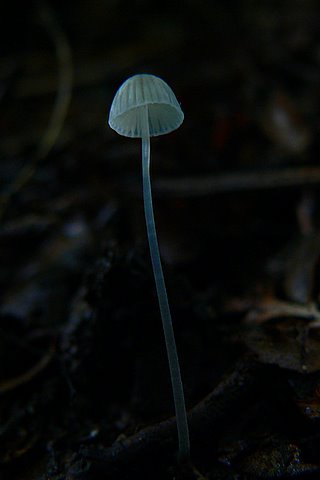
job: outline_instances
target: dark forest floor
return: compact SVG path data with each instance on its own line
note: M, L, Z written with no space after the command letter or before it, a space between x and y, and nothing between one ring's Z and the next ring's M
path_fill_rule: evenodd
M317 1L250 2L195 2L152 2L101 1L91 2L11 3L1 9L0 101L1 105L0 188L0 480L180 479L185 480L284 478L320 479L320 285L319 44L319 5ZM156 221L185 388L191 435L191 462L180 466L177 462L177 442L169 373L144 224L139 141L118 136L106 124L113 93L129 75L143 72L156 74L170 83L185 112L185 120L178 132L152 140L152 168Z

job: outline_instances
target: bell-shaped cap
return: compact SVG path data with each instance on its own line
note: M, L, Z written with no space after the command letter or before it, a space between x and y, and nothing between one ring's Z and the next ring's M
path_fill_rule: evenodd
M175 130L183 123L184 115L176 98L172 90L163 80L156 76L148 74L139 74L128 78L120 87L115 96L111 106L109 117L109 124L118 134L129 137L142 138L145 134L145 119L146 111L145 106L148 106L148 128L150 136L159 136Z

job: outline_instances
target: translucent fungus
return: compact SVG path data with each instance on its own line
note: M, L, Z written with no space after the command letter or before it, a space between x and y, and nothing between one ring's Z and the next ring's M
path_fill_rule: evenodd
M150 177L150 137L157 136L172 132L182 124L184 115L172 90L162 79L153 75L143 74L130 77L121 86L115 96L110 109L109 122L110 127L123 136L142 139L142 162L144 207L150 251L165 339L173 391L179 442L179 453L180 459L188 457L190 450L189 436L184 394L171 316L160 257L154 218Z

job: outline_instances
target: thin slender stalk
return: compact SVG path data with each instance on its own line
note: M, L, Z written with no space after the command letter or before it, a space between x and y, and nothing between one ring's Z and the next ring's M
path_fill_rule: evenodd
M143 190L144 206L148 237L151 257L162 321L168 358L172 385L179 441L179 455L180 459L184 459L190 456L190 447L189 434L186 411L183 387L172 322L164 278L162 268L156 232L153 209L150 176L150 140L148 124L148 108L146 105L145 110L145 135L142 139Z

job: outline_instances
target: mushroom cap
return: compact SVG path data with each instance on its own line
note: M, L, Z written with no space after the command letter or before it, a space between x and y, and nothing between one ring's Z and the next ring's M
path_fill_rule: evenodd
M138 74L127 79L120 87L116 93L111 106L109 117L109 126L119 134L127 137L140 138L144 137L145 127L145 111L144 107L148 105L149 136L159 136L175 130L183 123L184 115L178 102L171 88L163 80L156 76L148 74Z

